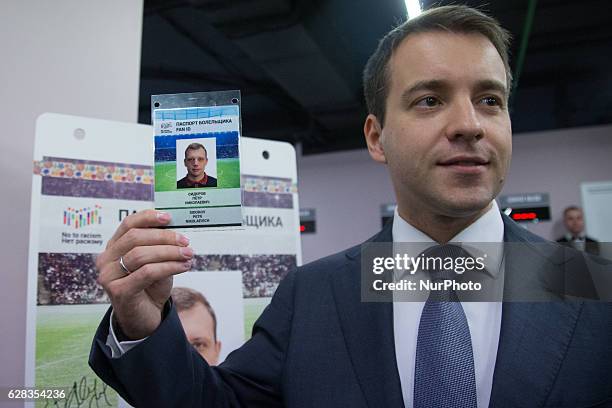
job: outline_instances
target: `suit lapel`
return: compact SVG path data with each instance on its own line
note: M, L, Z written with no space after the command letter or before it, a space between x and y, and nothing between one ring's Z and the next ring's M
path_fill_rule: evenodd
M502 323L490 402L490 406L544 406L557 376L570 341L582 306L582 302L542 301L544 302L504 302L502 309ZM507 284L511 285L516 284L516 279L529 279L528 273L545 267L550 268L551 263L545 263L542 257L523 251L521 256L507 256L505 270ZM529 233L522 231L516 224L505 217L505 242L522 242L529 246Z
M341 327L354 369L368 406L373 407L383 406L394 407L403 407L403 401L395 352L392 302L361 302L361 281L360 277L361 259L361 246L347 252L347 261L345 269L333 274L331 279ZM389 222L379 234L367 242L391 242L391 226Z
M502 309L502 323L490 402L490 406L543 406L553 386L572 336L583 302L543 302L505 302ZM354 369L368 406L373 407L381 406L404 407L395 352L392 302L361 302L360 256L361 246L348 251L346 267L330 276L341 327ZM542 257L532 256L507 257L506 262L506 278L511 285L513 277L528 278L525 274L536 269L538 265L544 267ZM523 242L527 244L533 238L505 216L505 242ZM392 242L391 226L389 223L380 233L367 242Z

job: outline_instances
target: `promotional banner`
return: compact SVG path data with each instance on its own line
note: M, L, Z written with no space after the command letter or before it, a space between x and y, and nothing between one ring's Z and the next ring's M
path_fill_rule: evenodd
M96 258L121 221L131 213L153 207L154 168L153 164L152 127L45 113L38 119L34 160L28 284L28 308L26 362L26 385L40 388L61 388L67 390L63 398L39 399L28 406L71 407L93 406L100 407L127 406L114 391L101 382L86 364L95 329L109 306L108 298L97 281ZM210 364L217 364L249 337L252 325L270 299L279 282L288 271L301 263L294 148L284 143L242 138L243 230L205 231L185 230L195 254L192 270L176 277L172 294L188 340ZM276 163L262 162L261 149L272 151L280 149ZM189 299L199 299L198 307L181 308L181 304L189 305Z

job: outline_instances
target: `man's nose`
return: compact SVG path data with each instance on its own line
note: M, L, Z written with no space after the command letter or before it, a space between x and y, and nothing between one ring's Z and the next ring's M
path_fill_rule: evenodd
M450 108L446 130L446 135L449 140L454 140L460 138L470 141L480 140L484 135L484 130L475 107L470 98L466 97L454 102Z

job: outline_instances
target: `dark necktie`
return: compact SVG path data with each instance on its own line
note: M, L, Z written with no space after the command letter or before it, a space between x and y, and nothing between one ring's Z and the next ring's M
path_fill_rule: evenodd
M431 291L422 311L418 332L416 355L414 392L414 408L477 408L474 361L470 332L465 314L455 292L451 289L437 291ZM448 244L427 249L425 257L455 258L460 256L469 257L470 255L458 246ZM430 281L437 282L454 278L455 271L430 271Z

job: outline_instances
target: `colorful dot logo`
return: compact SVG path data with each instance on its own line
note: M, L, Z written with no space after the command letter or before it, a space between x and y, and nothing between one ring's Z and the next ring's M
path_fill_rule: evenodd
M77 209L69 207L63 213L63 224L70 227L77 229L87 226L96 224L99 225L102 223L101 211L102 207L98 204L93 207L88 207Z

